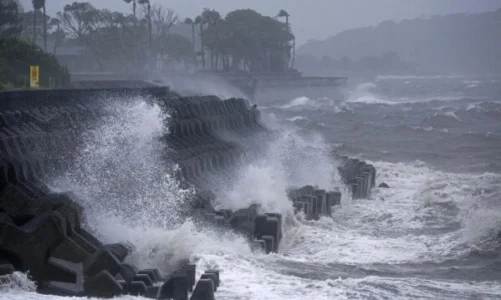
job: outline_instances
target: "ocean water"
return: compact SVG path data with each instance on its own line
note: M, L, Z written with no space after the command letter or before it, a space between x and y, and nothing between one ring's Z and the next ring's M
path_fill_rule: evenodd
M264 124L280 132L279 137L268 142L264 155L239 169L233 181L218 188L218 207L237 208L258 202L265 211L279 212L285 215L284 234L279 253L268 255L252 253L243 239L231 233L209 228L201 229L179 212L192 191L181 188L170 174L177 167L168 161L169 148L159 141L169 119L158 107L138 97L125 106L110 104L110 117L89 129L84 136L71 172L54 176L50 182L54 189L72 191L87 209L88 227L106 242L126 242L136 250L127 259L140 267L158 267L167 274L182 260L188 259L197 264L198 276L207 268L218 268L223 282L216 294L217 300L337 299L501 299L501 77L473 77L459 76L379 76L368 82L355 82L346 90L346 100L296 98L287 103L262 108ZM313 183L324 189L340 188L343 193L342 205L333 212L333 217L308 222L300 215L294 216L285 192L286 187ZM374 164L378 173L377 183L386 182L390 189L374 189L370 199L351 200L340 182L332 152L358 157ZM10 283L0 284L0 299L68 299L34 293L33 283L23 274L16 273ZM118 299L142 299L124 295Z

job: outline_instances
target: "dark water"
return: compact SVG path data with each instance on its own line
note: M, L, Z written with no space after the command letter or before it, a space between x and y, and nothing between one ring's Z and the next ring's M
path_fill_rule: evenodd
M348 90L346 100L297 98L282 106L266 107L268 122L284 120L300 128L301 134L310 135L318 132L340 153L373 161L379 172L378 182L387 182L392 189L377 189L370 200L353 202L338 210L331 223L311 224L316 237L298 248L311 254L312 260L291 263L289 258L275 262L278 269L287 274L320 282L336 280L333 289L343 287L352 289L352 294L344 290L337 295L342 299L501 299L501 159L501 77L491 76L471 78L463 76L407 77L380 76L369 82L354 83ZM317 254L328 248L329 257Z
M305 117L305 119L297 119L293 122L305 130L321 132L330 142L335 144L339 152L349 154L360 154L367 159L391 161L395 162L420 160L442 169L461 172L501 172L501 85L499 77L470 78L462 77L378 77L372 82L363 83L349 88L346 102L333 102L329 100L309 100L300 105L291 106L286 109L268 109L278 117L291 120L295 117Z

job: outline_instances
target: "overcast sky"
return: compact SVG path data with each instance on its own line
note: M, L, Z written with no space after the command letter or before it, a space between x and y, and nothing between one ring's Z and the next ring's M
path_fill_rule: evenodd
M465 13L475 13L495 10L501 7L501 0L150 0L154 3L158 3L175 10L183 18L196 16L205 8L213 8L220 12L223 16L230 11L237 9L251 8L265 15L275 16L280 9L285 9L291 16L290 21L298 43L301 44L310 39L324 39L346 29L374 25L384 20L390 19L397 20L438 14ZM130 13L133 7L120 0L87 0L98 8L106 8ZM47 13L53 15L65 5L74 2L73 0L47 0ZM30 10L32 0L20 0L26 10Z

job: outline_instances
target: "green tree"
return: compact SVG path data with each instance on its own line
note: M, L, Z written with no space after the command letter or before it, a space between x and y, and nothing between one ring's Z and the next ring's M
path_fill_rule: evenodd
M289 23L289 17L290 15L286 11L282 9L283 10L280 10L277 16L278 17L285 17L286 19L286 24L288 27Z
M220 32L224 22L221 18L221 15L215 10L205 8L201 15L201 23L208 26L204 33L205 38L204 41L205 41L204 45L208 48L209 52L209 68L212 70L216 69L218 62L217 58L220 56L221 44Z
M133 54L129 50L133 48L130 43L133 32L133 17L129 17L121 13L110 11L106 9L97 11L96 21L93 27L92 33L89 37L94 51L93 53L96 57L97 61L104 66L104 62L112 60L122 60L129 59L133 60Z
M18 14L18 7L15 1L0 1L0 38L6 37L15 36L19 35L22 31L22 20Z
M68 71L58 63L57 59L52 55L45 52L37 45L15 38L4 38L0 40L0 60L4 60L0 65L0 85L19 87L25 86L28 81L30 65L38 65L40 68L40 83L41 87L48 87L55 82L60 86L67 86L70 81L70 77Z
M283 10L280 10L277 16L278 17L285 17L285 23L287 27L287 28L290 32L290 27L289 20L290 14L289 16L288 12L282 9ZM291 68L295 67L294 66L295 60L295 37L292 42L292 57ZM290 55L289 56L290 58Z
M142 5L146 5L147 12L146 16L148 25L148 41L150 56L152 53L152 26L151 9L151 5L150 0L138 0L138 3Z
M205 60L204 39L204 29L203 27L204 23L201 15L195 17L194 23L199 25L200 27L201 46L201 49L199 54L201 57L202 64L202 68L205 69L206 65Z
M65 34L63 30L61 28L61 22L59 19L53 18L48 22L49 28L55 28L53 32L50 33L50 37L54 38L56 45L58 45L62 44L65 38Z
M95 26L98 20L99 12L93 5L88 2L74 2L71 4L65 5L62 12L58 12L57 16L60 21L61 27L69 37L78 39L82 39L86 36L90 34Z
M176 34L168 34L163 44L163 50L168 56L168 63L174 62L186 64L193 63L195 58L195 55L193 51L193 46L191 42L183 36Z
M51 26L50 22L52 19L47 15L46 14L44 18L43 10L36 10L35 12L33 11L29 11L22 13L19 14L19 16L22 20L22 25L27 27L29 23L30 25L31 23L30 27L33 28L33 24L34 18L36 18L35 20L36 26L40 27L41 25L43 28L44 21L47 22L47 32L49 32L51 28ZM42 34L42 31L39 31L39 34ZM32 41L33 37L32 35L31 39ZM35 17L35 13L36 11L36 15Z
M61 27L68 37L76 43L77 45L86 47L87 51L93 58L100 68L102 70L104 70L104 65L98 50L98 38L96 29L100 22L100 11L96 9L93 5L88 2L74 2L71 4L65 5L62 12L58 12L57 16L60 21Z
M196 25L194 21L190 18L186 18L184 21L185 24L191 25L192 31L192 40L193 48L193 52L195 52L195 25Z
M36 41L37 30L36 29L36 12L41 9L44 5L45 0L32 0L33 9L34 13L33 24L33 43L37 42Z
M135 19L137 17L137 13L135 12L137 12L136 7L137 9L137 3L141 0L123 0L124 2L128 4L132 3L133 7L133 15Z
M134 22L133 29L133 35L134 55L134 60L137 66L138 63L137 60L138 51L137 46L138 48L137 37L137 1L139 0L123 0L124 2L129 4L132 3L133 7L133 18Z
M202 21L207 24L207 28L203 33L202 38L203 44L207 46L211 53L211 68L215 69L232 70L236 70L240 69L252 71L259 71L280 72L287 69L291 50L290 42L294 38L287 25L280 22L270 17L264 16L250 9L244 9L229 12L224 19L219 18L217 12L206 10L202 13Z
M152 42L153 56L155 56L159 53L162 58L166 54L164 45L166 39L169 34L170 29L174 24L178 22L178 15L171 9L169 9L155 3L151 8L150 15L153 29L152 30Z
M46 6L46 1L44 0L39 0L42 2L43 16L43 31L44 47L44 51L47 51L47 23Z
M155 5L148 7L147 2L136 0L137 4L147 3L141 6L142 10L136 11L136 17L132 14L128 15L114 11L106 10L98 10L88 3L76 2L65 7L58 15L60 25L69 39L65 42L82 46L87 49L86 55L92 56L98 65L100 70L119 71L127 71L133 67L136 71L139 66L147 66L152 63L151 59L164 42L170 28L177 20L177 15L171 10ZM148 53L148 55L137 55L140 53ZM151 48L149 46L151 39Z

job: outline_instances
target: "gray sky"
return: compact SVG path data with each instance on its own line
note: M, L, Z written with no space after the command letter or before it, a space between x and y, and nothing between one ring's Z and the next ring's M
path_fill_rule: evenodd
M374 25L388 19L398 20L438 14L446 14L467 12L472 13L495 10L501 7L501 0L150 0L154 3L159 3L175 10L183 18L196 16L205 8L214 8L223 15L235 9L251 8L265 15L274 16L281 9L288 11L291 16L290 21L298 43L301 44L310 39L324 39L346 29ZM87 0L98 8L106 8L130 13L133 7L120 0ZM73 0L48 0L47 5L48 14L52 15L61 10L64 5L74 2ZM26 10L30 10L32 0L20 0Z

